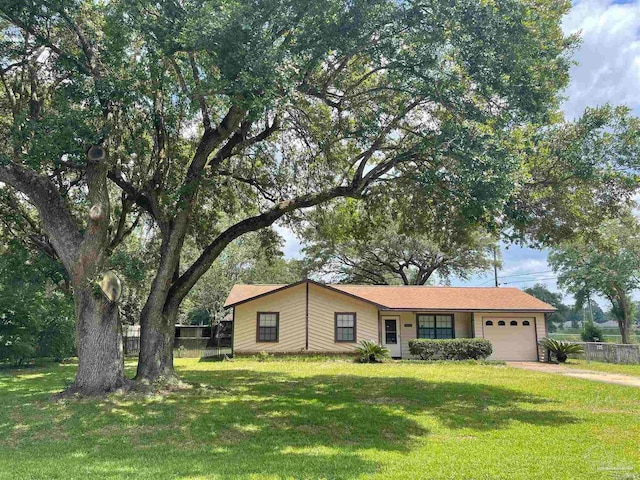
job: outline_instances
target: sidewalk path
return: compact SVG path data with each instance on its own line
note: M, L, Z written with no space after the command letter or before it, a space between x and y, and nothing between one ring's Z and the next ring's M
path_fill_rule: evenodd
M506 362L509 366L522 369L547 373L552 373L595 381L636 387L640 388L640 377L630 375L611 373L600 372L591 370L570 368L562 365L536 362Z

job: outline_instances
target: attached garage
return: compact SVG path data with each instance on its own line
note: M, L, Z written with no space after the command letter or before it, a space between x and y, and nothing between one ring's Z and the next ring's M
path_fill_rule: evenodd
M536 323L535 318L509 317L483 317L483 327L484 337L492 342L493 352L491 359L496 359L512 361L538 361L538 353L535 326Z
M254 353L264 351L278 353L316 352L321 353L352 352L363 339L386 345L394 357L413 358L409 346L411 339L487 338L493 345L492 359L515 361L544 361L546 352L536 342L547 335L546 316L556 310L552 306L515 288L373 285L326 285L308 279L288 285L234 285L224 306L233 309L233 347L235 353Z

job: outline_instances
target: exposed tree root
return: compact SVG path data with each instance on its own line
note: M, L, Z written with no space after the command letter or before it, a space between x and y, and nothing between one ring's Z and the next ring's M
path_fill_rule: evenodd
M51 400L56 401L76 398L95 397L100 397L115 393L126 393L134 390L136 385L134 381L125 378L119 385L113 388L105 389L97 389L99 388L92 389L79 386L75 383L71 385L63 391L56 394L52 395Z
M176 391L192 389L194 385L184 381L175 373L166 374L157 379L152 382L144 378L136 379L134 380L135 386L132 391L151 394L164 394Z
M112 389L104 390L90 390L79 388L74 384L63 391L59 393L52 395L51 400L56 401L74 399L106 397L113 394L120 395L132 394L151 395L166 395L176 391L191 390L200 386L183 381L176 375L172 375L153 382L144 380L126 379L121 386Z

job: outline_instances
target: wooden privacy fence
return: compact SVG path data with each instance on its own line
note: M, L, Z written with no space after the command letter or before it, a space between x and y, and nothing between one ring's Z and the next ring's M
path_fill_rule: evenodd
M174 341L174 357L195 358L215 357L225 355L232 355L231 345L223 346L216 339L204 338L176 338Z
M192 358L219 357L226 355L232 355L232 325L230 321L224 320L212 326L196 325L175 325L174 357L188 357ZM138 355L140 350L140 325L125 325L123 329L123 345L125 355Z
M174 357L195 358L215 357L225 355L232 355L232 350L229 342L219 342L213 341L209 338L176 338L174 341ZM125 336L123 340L124 354L130 356L139 354L140 346L140 336Z
M636 344L621 344L607 343L585 342L573 342L583 345L585 350L584 356L586 361L594 361L619 364L640 364L640 345Z

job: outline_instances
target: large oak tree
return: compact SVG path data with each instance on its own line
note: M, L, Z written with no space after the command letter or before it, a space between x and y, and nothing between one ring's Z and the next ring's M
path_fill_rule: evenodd
M334 1L270 0L263 2L164 1L0 0L0 179L37 211L42 230L68 273L76 304L79 367L73 390L85 393L109 391L125 383L118 309L96 286L112 256L143 215L160 244L153 280L141 314L141 348L137 378L145 382L174 378L172 351L173 326L184 298L233 239L268 226L297 211L341 197L360 199L373 189L399 180L439 192L464 184L511 183L523 164L510 139L513 128L546 123L557 106L557 93L566 83L572 39L564 39L559 23L570 2L505 0L501 1ZM201 249L196 260L184 265L182 251L188 237Z
M379 196L374 192L366 200L356 202L349 199L309 212L300 224L299 236L304 239L305 267L309 273L322 279L345 283L424 285L436 274L441 280L448 281L453 277L465 279L474 274L483 272L493 265L493 248L496 243L496 236L461 216L458 208L451 209L443 208L434 214L429 197L422 194L420 190L408 191L390 197L387 188L385 194Z

